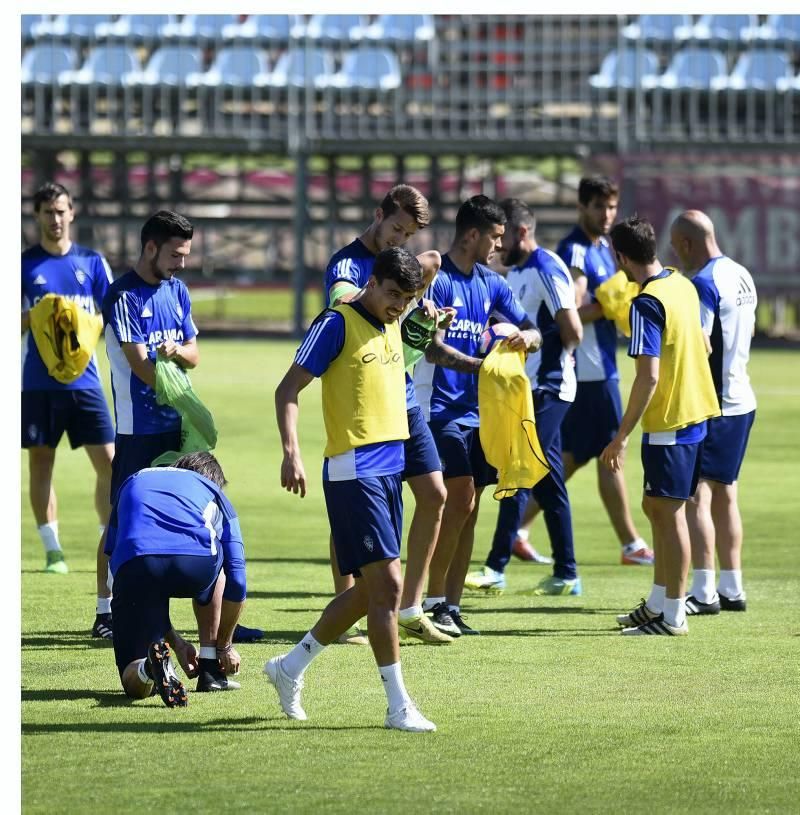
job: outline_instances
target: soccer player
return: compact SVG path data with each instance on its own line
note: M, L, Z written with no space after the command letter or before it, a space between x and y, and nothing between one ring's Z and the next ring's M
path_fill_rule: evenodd
M289 718L306 720L300 698L306 669L313 659L366 613L368 622L368 635L388 701L385 727L415 732L435 731L435 725L420 714L405 689L400 664L397 616L401 591L400 546L402 531L402 474L404 467L404 441L410 435L404 401L404 360L398 318L412 301L423 280L420 264L407 250L395 246L377 254L364 294L356 301L325 310L311 325L288 371L276 390L276 413L283 449L281 483L287 490L305 497L306 477L297 434L298 394L317 377L321 377L323 416L327 437L322 483L340 573L354 575L354 585L336 596L328 605L315 625L289 653L270 659L263 669L278 692L281 707Z
M656 237L651 224L634 216L613 226L610 236L619 267L643 289L631 304L631 334L629 353L636 362L636 373L618 433L601 454L602 463L617 471L629 437L641 418L643 430L641 453L644 472L643 508L650 521L655 549L653 585L649 597L631 612L616 617L626 635L686 635L685 585L690 555L690 546L685 507L697 487L706 420L720 414L706 355L706 346L699 319L699 300L694 285L677 271L663 268L656 257Z
M121 485L130 475L150 465L155 458L170 450L179 450L181 445L181 416L174 408L156 404L156 357L172 360L186 370L195 368L199 361L197 330L191 315L191 303L187 287L176 275L181 271L191 250L193 226L186 218L176 212L161 210L147 220L141 229L141 254L135 267L111 285L103 303L106 344L111 370L111 380L116 419L115 454L112 467L111 494L113 501ZM237 642L260 639L264 631L238 626L235 636ZM201 634L201 646L205 635Z
M171 467L143 468L129 477L121 486L110 518L107 548L114 577L113 613L115 658L125 693L132 698L144 698L157 691L167 707L186 706L186 691L171 662L169 641L188 676L199 676L198 690L230 690L240 686L225 675L238 673L240 659L232 644L233 633L247 594L243 543L237 515L222 491L226 483L222 469L212 453L200 452L181 456ZM169 617L170 597L192 597L200 607L210 604L222 571L226 577L219 621L214 643L199 652L175 632Z
M748 270L723 254L717 243L713 224L705 213L689 209L676 218L671 229L671 244L686 274L690 276L699 294L702 326L711 347L709 362L722 415L709 420L701 459L698 489L686 508L692 546L693 580L686 603L687 615L715 614L721 610L740 611L746 610L746 596L743 588L741 558L743 532L737 493L738 477L755 417L756 400L747 372L751 339L754 332L757 301L756 287ZM715 589L715 544L720 563L719 585Z
M622 412L616 356L617 332L613 321L605 319L594 292L599 286L616 273L617 268L606 236L616 217L619 195L618 186L605 177L581 178L578 193L578 223L558 245L556 251L571 271L575 283L579 317L584 325L582 342L575 350L577 384L576 397L561 426L565 478L569 479L574 472L599 455L617 432ZM625 565L652 565L653 554L639 534L632 519L622 465L614 472L603 466L597 461L597 475L599 493L621 546L621 562ZM515 543L516 551L526 559L535 559L527 549L527 525L537 510L537 505L532 503L524 520L520 539Z
M66 574L68 569L59 540L56 497L52 481L57 446L65 430L72 449L84 446L96 474L94 500L101 529L97 560L97 614L92 631L94 637L110 638L112 634L107 562L103 553L103 535L111 509L109 500L114 432L94 355L85 371L73 383L63 384L49 375L30 332L29 310L48 293L63 295L93 314L98 312L112 279L108 263L101 254L72 242L70 232L74 211L70 193L61 185L48 181L34 193L33 206L40 237L39 243L22 253L22 330L23 334L21 427L22 447L28 450L31 503L39 534L46 551L46 573Z
M488 267L489 260L500 247L506 224L506 215L498 204L484 195L477 195L462 203L457 213L454 238L429 293L436 309L453 308L456 316L446 329L440 329L426 352L426 362L419 362L414 376L415 386L439 452L447 493L443 517L430 567L426 610L430 610L434 622L444 629L467 634L479 633L465 622L460 612L460 601L473 547L474 530L481 493L494 474L485 459L479 437L477 373L482 361L476 357L482 332L492 313L518 326L521 331L505 340L512 349L537 351L543 339L502 277Z
M428 566L437 537L445 500L445 491L438 454L432 437L417 401L411 377L406 373L406 406L410 435L405 444L405 468L403 474L415 498L415 507L408 535L407 556L398 620L401 636L409 636L432 644L449 643L453 638L438 630L422 612L422 595ZM375 211L374 220L361 236L333 255L326 270L325 288L328 305L336 305L353 299L368 281L377 255L384 249L395 246L403 246L414 234L429 225L430 215L427 199L415 188L408 185L397 185L390 189ZM417 256L423 270L423 287L427 288L441 265L441 256L435 250ZM353 576L339 574L331 538L331 562L336 594L353 587ZM366 644L367 640L356 626L342 635L342 641L357 644Z
M532 495L543 510L555 563L553 576L543 579L534 593L544 595L581 594L581 584L575 563L570 505L564 477L561 453L561 423L575 396L576 385L572 353L582 339L582 326L577 311L573 280L563 261L554 253L539 246L535 238L535 215L523 201L511 198L500 203L507 220L500 248L502 264L511 267L506 278L511 290L529 316L533 318L543 338L540 353L529 355L526 362L526 373L532 385L536 432L551 471L531 489L518 489L514 496L502 498L491 550L483 568L467 576L465 587L490 592L500 592L505 588L505 570L528 498Z

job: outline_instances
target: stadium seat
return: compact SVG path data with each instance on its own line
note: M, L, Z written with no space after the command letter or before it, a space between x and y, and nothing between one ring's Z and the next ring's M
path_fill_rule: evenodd
M240 15L234 14L188 14L179 22L169 23L163 27L161 32L162 36L168 39L203 40L217 40L222 38L222 33L226 26L238 24Z
M194 73L187 76L186 81L187 85L201 85L209 87L252 87L257 76L268 74L268 65L265 55L254 47L242 45L223 48L217 54L213 64L206 73Z
M177 23L176 16L169 14L141 14L139 15L121 15L119 19L114 22L106 22L98 23L95 29L95 36L99 39L124 39L140 41L154 40L161 36L164 26Z
M631 89L643 84L643 78L656 76L659 68L657 55L649 50L637 48L625 49L620 55L617 51L610 52L603 60L599 72L589 78L589 83L593 88L602 89L624 88Z
M767 21L759 30L759 38L765 40L776 41L788 44L796 44L800 43L800 15L789 15L773 14L768 17Z
M727 77L726 60L722 53L716 50L699 47L687 47L675 54L664 74L659 77L644 77L642 83L645 88L660 87L664 89L677 89L681 90L694 89L709 90L712 86L712 80L717 77Z
M664 15L644 14L639 17L637 21L629 24L622 29L623 36L628 39L635 40L670 42L676 38L675 33L678 29L687 30L692 26L692 15L677 14L673 15Z
M788 54L774 49L754 48L741 54L729 77L720 77L712 79L712 88L717 89L752 90L775 90L780 79L790 79L792 75L791 66L791 61Z
M691 28L691 38L699 40L710 40L736 43L745 40L749 32L758 28L758 20L757 15L736 14L706 14Z
M254 78L255 86L265 86L281 88L291 86L303 88L308 87L320 88L326 86L328 77L334 73L333 56L327 51L311 47L305 48L291 49L281 54L272 72Z
M383 48L361 48L345 53L340 71L330 76L325 84L330 87L352 90L353 89L383 91L394 90L401 85L400 65L395 54Z
M426 42L434 39L435 32L433 16L421 14L411 15L405 15L383 14L373 23L363 28L359 33L365 39L402 43Z
M314 40L350 41L358 38L358 33L364 26L364 18L360 15L338 15L314 14L305 29L305 36Z
M83 66L78 70L65 70L58 76L59 85L96 85L121 86L126 75L141 71L141 67L138 57L133 49L123 45L101 45L93 49L89 54Z
M61 72L73 70L77 64L77 57L74 49L55 43L40 43L33 46L24 53L21 65L21 81L22 85L33 84L48 84L55 83Z
M51 20L45 20L35 23L31 27L31 33L34 38L51 37L66 37L89 38L94 36L96 26L100 23L106 23L111 22L111 15L92 15L84 14L80 15L62 14Z
M163 46L153 53L143 71L126 74L123 79L124 84L160 85L174 87L185 86L187 76L202 72L202 54L199 48L186 45Z
M285 43L289 41L293 31L304 30L301 15L252 15L241 23L226 25L222 31L223 38L237 40L267 40Z
M23 14L21 17L21 38L24 43L30 42L33 38L32 30L35 25L46 21L47 17L46 15L33 15Z

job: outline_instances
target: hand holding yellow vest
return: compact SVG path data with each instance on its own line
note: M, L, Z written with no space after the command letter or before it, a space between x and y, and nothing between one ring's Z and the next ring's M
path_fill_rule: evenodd
M30 329L37 348L50 376L63 384L70 384L82 375L91 361L103 327L102 316L91 314L74 301L60 295L48 293L30 311Z
M642 291L640 285L633 281L629 281L624 272L619 271L595 289L595 295L606 319L613 320L619 331L627 337L631 336L630 316L629 318L631 301Z

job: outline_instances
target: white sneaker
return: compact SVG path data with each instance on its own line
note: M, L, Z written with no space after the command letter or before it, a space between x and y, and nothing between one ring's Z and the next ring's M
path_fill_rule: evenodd
M384 725L388 729L396 729L411 732L432 732L436 731L436 725L424 717L415 706L414 703L409 701L404 707L392 713L387 710L387 714Z
M281 655L270 659L265 665L263 671L277 691L282 709L289 719L304 720L308 718L300 703L300 697L303 686L303 678L292 679L281 666L285 655Z

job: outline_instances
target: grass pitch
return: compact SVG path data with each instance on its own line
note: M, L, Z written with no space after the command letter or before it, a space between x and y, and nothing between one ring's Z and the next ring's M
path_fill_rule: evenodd
M22 799L25 813L125 812L399 812L795 812L800 791L797 760L800 741L797 598L800 594L797 519L799 426L796 409L800 386L787 375L797 362L794 352L755 352L750 367L760 405L741 479L748 612L690 620L691 635L686 639L620 638L613 615L632 606L650 587L649 569L619 566L617 545L596 491L594 469L581 470L569 483L584 596L540 599L530 592L547 567L512 562L505 595L495 598L465 595L464 614L483 634L442 648L413 644L401 649L407 687L439 731L427 736L384 731L385 698L368 648L332 646L308 670L303 701L310 718L306 723L286 721L261 670L265 659L285 651L311 626L329 598L328 530L319 476L323 435L317 383L301 395L300 437L311 488L304 501L279 490L280 450L273 409L273 390L292 358L294 343L201 341L202 361L192 380L216 418L221 440L217 452L230 482L228 493L240 514L248 558L248 603L242 620L269 631L263 644L242 646L241 692L190 696L189 708L167 710L157 698L131 704L121 692L110 646L88 637L94 614L94 554L97 536L91 497L93 482L87 456L61 446L56 467L61 539L71 571L68 576L46 575L27 496L27 458L22 457ZM628 455L627 477L638 527L650 538L639 504L641 481L637 434ZM477 568L487 551L497 511L487 494L478 525L474 560ZM189 601L173 601L173 621L185 632L193 632ZM546 550L543 528L535 528L534 543Z

